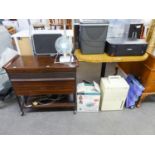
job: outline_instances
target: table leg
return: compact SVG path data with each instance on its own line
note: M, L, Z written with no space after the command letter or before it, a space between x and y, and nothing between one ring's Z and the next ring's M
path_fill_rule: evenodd
M74 109L73 114L76 114L77 112L77 102L76 97L76 93L73 94L75 106Z
M101 73L101 77L104 77L105 75L106 63L102 63Z
M136 105L137 108L140 108L141 104L142 101L143 103L144 99L150 94L143 93L140 98Z
M24 106L25 100L23 96L17 96L17 100L21 111L21 116L25 115L24 114Z
M77 92L77 78L75 76L75 90L73 94L74 105L75 103L73 114L76 114L77 112L77 94L76 96Z
M118 68L119 70L118 66L115 66L115 71L114 75L117 75L118 73Z
M75 25L74 28L74 48L76 49L80 48L79 43L79 25Z

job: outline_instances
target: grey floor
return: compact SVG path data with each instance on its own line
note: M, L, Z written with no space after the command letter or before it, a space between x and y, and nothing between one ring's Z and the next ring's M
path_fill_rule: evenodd
M60 135L64 134L71 135L75 134L82 135L86 134L88 135L92 134L97 135L115 135L142 134L155 134L155 96L150 96L152 97L147 98L139 109L136 108L132 110L128 109L125 109L121 111L114 111L94 113L78 113L75 115L70 111L52 112L54 111L38 112L29 112L23 117L21 117L18 105L14 97L11 99L7 99L4 105L1 105L0 110L0 134L7 135L13 134L18 135L24 134L25 135L30 135L34 134L43 135L41 134L50 135L48 134L56 135ZM91 80L91 75L97 82L99 79L97 70L100 70L100 66L97 64L92 66L88 65L88 68L84 68L85 64L81 64L81 70L79 67L78 73L78 80L80 81L84 78ZM107 68L106 74L113 72L113 64L109 66ZM91 71L87 69L91 66ZM80 72L84 74L79 74Z
M112 135L125 134L155 134L155 106L154 97L149 97L142 105L141 109L137 109L130 110L126 109L122 111L114 111L94 113L77 113L75 116L71 111L63 112L50 112L52 111L45 112L29 112L23 117L20 116L19 108L15 100L9 101L0 109L0 134L25 134L53 134L82 134L108 134Z

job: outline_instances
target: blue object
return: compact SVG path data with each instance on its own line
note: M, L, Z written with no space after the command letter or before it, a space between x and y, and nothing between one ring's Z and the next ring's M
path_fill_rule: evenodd
M135 106L136 101L137 102L139 98L142 94L142 93L144 90L144 88L140 82L132 75L128 75L128 78L127 76L126 80L130 87L127 97L125 107L127 108L131 108L132 110Z

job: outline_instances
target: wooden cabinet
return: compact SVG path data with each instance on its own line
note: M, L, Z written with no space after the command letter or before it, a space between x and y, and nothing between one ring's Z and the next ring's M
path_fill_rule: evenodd
M49 24L51 29L55 29L60 28L58 29L63 29L63 23L64 25L63 21L64 23L64 19L49 19ZM72 19L66 19L66 29L72 29Z
M142 64L140 79L143 84L145 88L145 92L150 93L155 92L155 57L153 55L149 54L149 58L144 62Z
M78 61L76 59L76 61L72 63L64 64L54 63L54 57L50 56L18 56L15 58L10 62L4 66L8 74L11 81L16 95L19 100L19 104L21 109L22 115L24 114L24 108L28 108L25 105L29 104L29 107L34 108L70 108L74 110L76 110L76 69L78 65ZM50 95L52 94L64 94L62 95L72 94L73 96L73 101L71 102L67 102L67 101L59 103L49 103L45 105L40 105L35 106L29 103L27 103L28 99L26 101L25 99L26 96L28 98L40 95ZM25 98L24 99L21 100L21 98Z
M120 68L128 74L132 74L138 77L138 78L141 82L142 84L145 88L145 89L138 103L137 102L137 107L140 107L142 101L149 95L155 94L155 56L151 55L153 54L148 53L149 55L148 59L142 62L130 63L120 63L118 64Z

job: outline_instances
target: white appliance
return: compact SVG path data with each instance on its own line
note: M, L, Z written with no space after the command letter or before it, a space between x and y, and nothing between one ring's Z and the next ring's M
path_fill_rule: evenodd
M101 88L101 111L110 110L122 110L124 106L125 101L128 93L129 87L128 83L125 80L125 79L120 76L110 76L106 78L101 78L100 86Z

